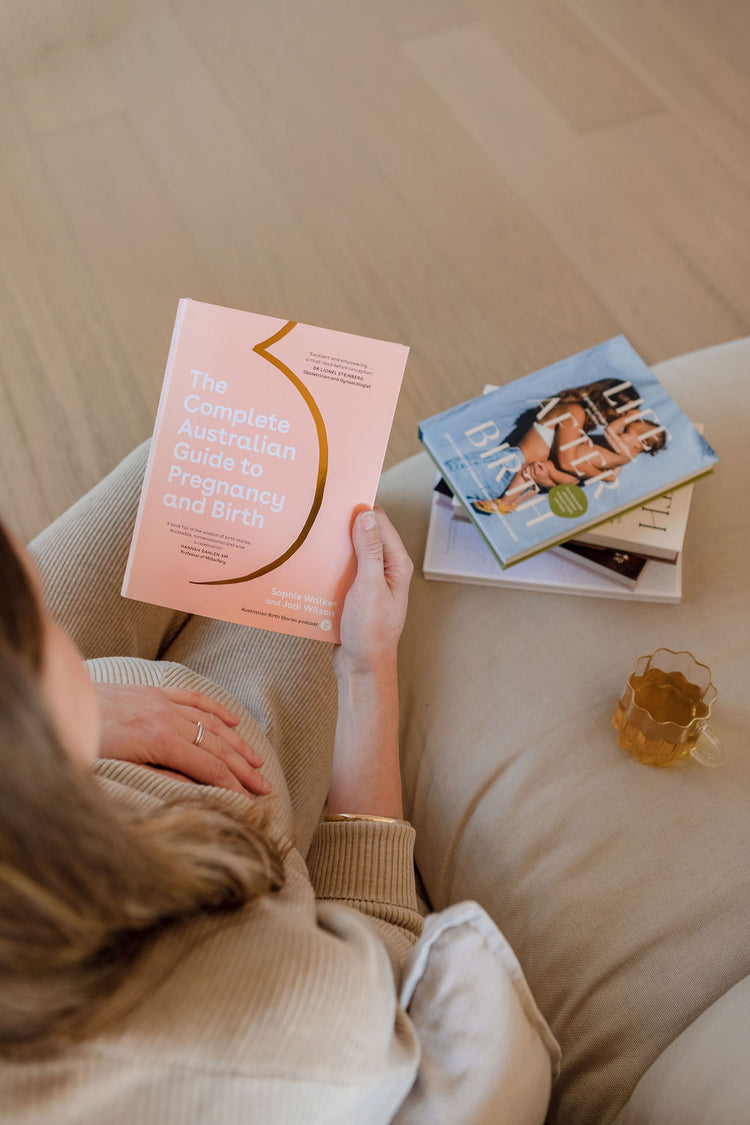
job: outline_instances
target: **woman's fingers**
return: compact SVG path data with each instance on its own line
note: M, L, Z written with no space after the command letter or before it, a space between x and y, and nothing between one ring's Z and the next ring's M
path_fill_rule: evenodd
M345 597L341 620L341 643L335 656L337 674L371 668L373 664L393 660L404 621L412 564L396 530L381 508L359 512L352 529L352 537L357 563L356 576Z
M226 789L246 795L248 791L259 796L267 795L271 788L268 782L256 771L252 771L254 778L246 777L243 783L238 778L236 769L231 767L218 756L204 750L203 746L197 748L184 742L179 746L175 746L161 754L158 768L170 773L175 773L200 783Z
M354 525L353 540L358 562L358 577L367 581L372 581L383 575L392 592L410 580L413 566L396 529L382 508L376 507L360 513Z
M264 764L262 756L234 731L225 724L217 716L191 708L182 707L185 726L181 732L185 741L193 748L217 760L224 765L245 788L257 794L270 792L270 786L257 769ZM195 743L199 721L203 726L204 732L198 747Z
M356 518L353 529L352 539L357 559L357 576L371 578L381 573L383 568L384 548L380 532L379 522L375 512L369 509L360 513Z
M382 543L384 568L387 581L391 588L409 583L413 572L413 564L396 529L383 509L377 506L374 510Z
M261 754L246 742L236 731L232 729L217 715L192 706L181 705L179 709L182 716L193 730L182 730L181 735L194 745L198 734L198 723L202 723L205 733L201 745L204 745L208 735L212 734L223 741L250 765L256 768L262 766L264 760Z
M176 704L207 712L214 715L228 726L235 727L239 722L239 718L228 709L209 696L194 690L169 688L162 688L163 693Z
M165 689L172 703L176 705L181 718L179 733L180 739L167 750L169 761L163 755L161 764L175 768L204 783L265 795L271 791L270 783L257 771L264 761L262 755L245 741L233 728L240 721L228 709L210 697L198 692L179 689ZM196 741L201 723L204 734L196 747Z
M175 769L203 783L229 788L239 792L248 791L257 795L267 795L271 790L271 785L237 748L229 743L232 732L213 733L204 722L204 734L199 746L194 743L195 722L186 718L180 723L179 735L160 746L159 765Z

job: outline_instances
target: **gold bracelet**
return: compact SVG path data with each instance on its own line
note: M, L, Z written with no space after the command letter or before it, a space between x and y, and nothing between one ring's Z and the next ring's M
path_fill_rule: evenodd
M359 814L340 813L336 814L327 814L322 818L326 822L368 821L382 823L400 824L410 826L410 822L402 819L371 814Z

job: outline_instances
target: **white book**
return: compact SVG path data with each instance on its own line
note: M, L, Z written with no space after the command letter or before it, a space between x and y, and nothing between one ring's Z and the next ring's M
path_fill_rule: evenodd
M428 579L586 596L675 604L681 602L682 566L681 558L674 564L653 560L648 561L636 585L632 589L562 556L559 552L547 550L503 569L473 524L452 518L452 501L439 492L433 491L428 534L423 564L423 576Z

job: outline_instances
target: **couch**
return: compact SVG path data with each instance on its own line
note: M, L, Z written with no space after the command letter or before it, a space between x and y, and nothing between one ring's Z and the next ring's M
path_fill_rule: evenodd
M400 649L403 771L407 814L417 827L417 866L430 904L437 912L460 900L473 900L487 911L518 958L536 1003L562 1048L562 1066L552 1089L547 1119L557 1125L731 1124L750 1120L750 1079L744 1057L750 1040L750 814L750 753L747 748L750 510L745 487L750 478L750 337L661 363L654 370L690 417L700 423L722 459L715 472L695 485L684 555L683 600L678 606L592 599L425 581L419 572L435 470L423 453L385 472L378 499L394 520L416 565L409 614ZM688 650L712 668L719 693L712 727L724 742L728 760L721 769L706 769L691 760L666 770L641 765L618 747L610 719L621 687L635 657L661 646ZM453 1009L446 1004L441 1043L459 1043L467 1035L481 1057L480 1084L501 1068L491 1027L472 1027L471 1003ZM491 1099L473 1120L500 1121ZM457 1065L451 1051L434 1069ZM543 1120L538 1105L526 1120Z

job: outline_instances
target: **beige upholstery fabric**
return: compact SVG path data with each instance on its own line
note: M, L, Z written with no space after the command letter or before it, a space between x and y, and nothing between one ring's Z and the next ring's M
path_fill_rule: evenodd
M750 763L747 732L750 527L746 489L750 474L746 418L750 417L750 339L671 361L656 369L683 408L699 422L723 459L715 473L695 486L684 564L684 594L681 606L659 606L427 582L416 573L401 650L403 753L407 812L417 827L416 859L434 909L466 897L478 900L497 922L517 954L537 1001L563 1048L562 1074L553 1092L552 1122L605 1125L615 1118L646 1069L699 1014L750 972L748 822ZM713 668L719 692L714 725L727 744L728 765L712 772L692 762L665 772L641 766L617 747L609 721L619 690L635 656L661 646L690 650ZM426 455L419 455L385 473L379 499L395 520L419 568L434 472Z
M642 1078L615 1125L740 1125L750 1117L750 1074L747 1063L747 1053L750 1042L750 976L719 999L667 1048Z

